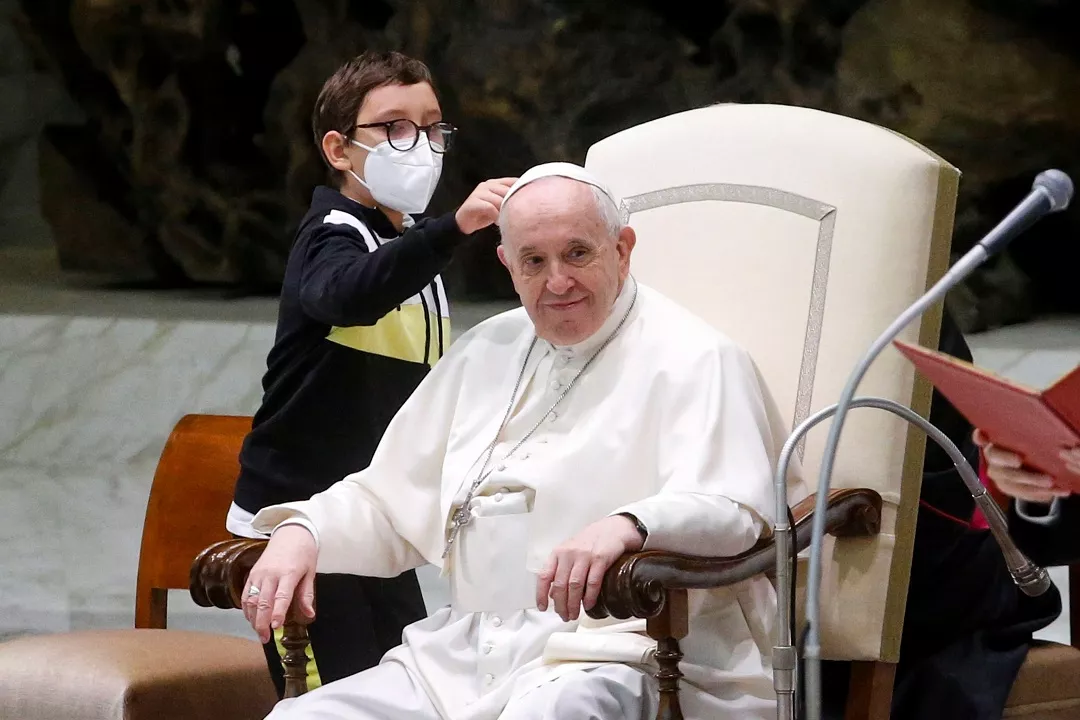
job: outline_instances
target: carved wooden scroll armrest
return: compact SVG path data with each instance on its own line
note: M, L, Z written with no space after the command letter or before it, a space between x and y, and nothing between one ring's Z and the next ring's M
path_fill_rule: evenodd
M267 545L267 540L247 539L235 539L219 542L206 548L195 558L190 571L190 595L199 606L227 609L240 609L247 577ZM283 626L282 646L286 649L283 659L285 678L285 698L297 697L307 692L307 648L309 641L306 626L309 621L297 611L294 603Z
M607 572L599 600L589 614L596 619L612 616L619 619L654 617L660 612L666 590L709 589L728 586L773 569L776 561L775 541L771 533L757 542L753 548L737 556L725 558L697 557L659 551L646 551L623 556ZM830 492L826 521L826 533L839 537L872 536L880 531L881 499L877 492L867 489L839 489ZM811 495L792 509L795 521L794 540L797 552L809 547L815 497Z
M774 537L769 534L744 553L730 558L696 557L658 551L646 551L623 556L606 573L599 600L587 613L596 620L610 616L622 619L634 617L647 619L647 632L657 643L656 659L658 664L659 698L657 720L683 720L678 694L682 653L678 642L688 634L687 590L710 589L731 585L775 568L776 550ZM825 525L827 533L840 537L872 536L879 533L882 507L880 494L870 489L839 489L830 492ZM791 509L795 521L794 544L796 553L810 545L815 498L811 496Z

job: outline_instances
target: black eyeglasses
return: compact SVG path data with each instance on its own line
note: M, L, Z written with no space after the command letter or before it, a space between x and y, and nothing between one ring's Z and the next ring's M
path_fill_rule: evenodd
M429 143L433 151L437 153L445 153L450 149L454 135L457 129L451 124L446 122L438 122L423 126L419 126L410 120L406 119L397 119L392 121L375 123L357 124L353 128L385 128L387 140L393 149L400 151L409 151L416 146L421 130L427 135Z

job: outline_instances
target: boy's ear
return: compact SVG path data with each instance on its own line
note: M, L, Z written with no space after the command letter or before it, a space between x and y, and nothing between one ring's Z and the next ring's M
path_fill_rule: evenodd
M352 169L352 162L345 152L348 142L342 134L336 131L329 131L322 138L321 146L323 154L328 164L335 169L343 172Z

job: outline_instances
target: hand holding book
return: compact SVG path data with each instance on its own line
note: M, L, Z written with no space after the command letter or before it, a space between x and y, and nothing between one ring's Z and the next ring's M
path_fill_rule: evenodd
M1020 455L995 445L990 437L980 429L975 431L974 442L981 448L987 464L987 475L1001 492L1013 498L1035 503L1048 503L1056 498L1068 496L1072 493L1067 483L1061 483L1049 475L1026 468ZM1062 451L1060 457L1066 464L1067 471L1080 477L1080 448Z
M1080 492L1080 378L1079 366L1048 388L1040 391L1007 380L983 369L932 350L898 341L893 344L981 433L978 439L993 451L986 454L991 477L1008 494L1037 502L1047 502L1060 495ZM1036 496L1047 499L1034 500Z

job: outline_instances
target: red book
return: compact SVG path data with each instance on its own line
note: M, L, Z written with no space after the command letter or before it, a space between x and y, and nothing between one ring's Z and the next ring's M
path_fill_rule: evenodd
M1044 391L1034 390L942 353L896 340L894 345L974 426L982 430L995 444L1019 454L1026 466L1053 477L1060 487L1065 482L1073 482L1069 490L1080 493L1080 482L1075 474L1069 471L1060 456L1062 451L1080 446L1080 365Z

